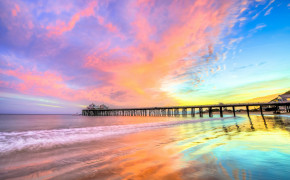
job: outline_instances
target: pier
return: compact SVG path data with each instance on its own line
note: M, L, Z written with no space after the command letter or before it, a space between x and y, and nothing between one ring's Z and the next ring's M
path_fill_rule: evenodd
M208 113L209 117L213 117L213 112L215 111L219 112L221 118L223 115L223 111L225 111L225 108L231 108L234 118L236 115L236 107L244 107L246 110L248 116L250 116L250 111L249 107L259 107L261 115L263 115L263 108L267 107L271 107L275 113L279 110L279 107L284 107L286 112L290 112L290 102L270 102L268 103L246 103L226 104L206 105L184 106L157 107L132 108L126 108L104 109L82 109L82 116L178 116L182 115L183 116L187 116L189 110L192 117L196 116L196 109L198 109L199 115L202 118L204 113Z

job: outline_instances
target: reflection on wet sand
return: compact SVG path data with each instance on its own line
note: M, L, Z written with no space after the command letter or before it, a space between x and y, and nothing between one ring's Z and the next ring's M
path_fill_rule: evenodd
M242 118L236 118L176 125L164 128L149 130L117 137L113 137L81 144L77 144L60 147L56 147L51 150L44 150L33 152L18 152L16 155L6 156L0 160L1 170L0 169L1 179L17 178L34 179L48 178L63 179L257 179L258 177L264 179L283 179L290 176L288 171L290 154L289 118L280 116L251 116L251 118L244 117Z

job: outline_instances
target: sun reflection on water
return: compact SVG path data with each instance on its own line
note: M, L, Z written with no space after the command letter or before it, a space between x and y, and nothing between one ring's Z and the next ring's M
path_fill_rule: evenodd
M5 176L0 176L3 178L19 178L23 177L33 179L37 179L46 177L58 179L287 179L290 174L289 170L290 148L289 118L280 116L251 116L251 120L246 116L218 120L204 121L193 123L176 124L171 126L151 129L125 135L110 137L89 142L72 144L48 150L41 150L32 152L24 151L10 156L4 157L0 160L1 167L5 168ZM18 168L17 164L23 164L22 168ZM153 122L154 118L145 120ZM5 164L9 164L10 169L5 166ZM180 118L176 118L176 120L185 120Z

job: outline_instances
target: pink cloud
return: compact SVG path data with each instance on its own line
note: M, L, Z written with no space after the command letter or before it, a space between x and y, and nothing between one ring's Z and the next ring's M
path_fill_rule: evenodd
M18 16L16 15L20 12L20 8L18 4L15 4L15 8L13 9L12 10L12 15L14 16Z
M50 96L73 101L84 100L102 102L116 106L149 106L158 104L163 105L175 104L179 101L161 86L166 82L185 82L189 71L196 68L197 62L194 58L187 58L191 56L202 56L214 54L216 44L220 43L223 30L239 20L237 14L243 12L246 5L246 1L223 0L219 1L209 0L198 0L190 2L169 1L165 3L141 0L143 1L131 1L127 3L114 4L116 8L120 5L125 5L121 12L106 11L107 5L91 1L72 15L67 22L60 18L47 22L45 31L49 37L62 35L67 32L71 32L71 37L49 44L50 37L43 40L44 51L39 53L34 62L44 66L43 56L48 65L51 64L62 67L40 71L37 65L35 69L23 68L16 65L14 70L1 70L1 73L16 78L21 81L8 85L22 93L44 96ZM73 88L69 83L70 79L68 74L77 78L82 73L82 81L99 81L94 85L87 85L81 88ZM217 60L212 58L203 58L207 63L205 67L209 70L211 62ZM79 23L82 20L87 20L92 16L96 24ZM197 84L203 81L199 78L191 78ZM77 57L69 56L78 49L80 54L76 53ZM77 23L86 27L82 28L75 28ZM57 8L55 14L62 15ZM75 46L69 46L71 42L76 42ZM82 31L88 31L86 37ZM55 48L49 48L55 45L61 49ZM67 65L67 69L63 68L63 63ZM69 69L76 74L68 73ZM61 46L58 44L66 44Z
M102 102L107 103L111 105L117 106L124 105L131 106L137 104L131 103L136 100L140 100L140 105L144 105L149 106L152 100L157 98L152 97L142 101L143 98L135 95L133 90L115 86L92 87L88 87L84 89L78 89L70 88L66 82L70 78L61 76L59 73L50 71L41 72L36 70L27 70L22 67L18 67L17 69L11 70L0 70L0 74L4 74L11 77L17 78L20 82L10 83L6 81L0 81L0 86L4 86L7 88L12 88L23 94L30 94L36 96L48 96L57 98L69 101L75 101L84 100ZM165 96L160 93L158 97L160 100ZM121 98L122 102L119 102Z
M131 47L120 49L129 55L129 61L110 61L110 58L117 52L113 51L107 51L103 54L96 57L92 56L88 56L86 67L97 68L101 68L108 72L113 73L107 81L116 89L123 89L130 93L134 97L143 97L138 102L144 102L144 99L149 99L153 101L152 96L152 91L156 94L160 94L160 100L165 100L170 99L170 103L176 101L166 92L161 91L162 81L168 77L173 77L180 76L181 80L184 76L183 73L189 68L194 68L196 61L180 61L191 53L198 54L199 51L206 49L205 53L212 53L213 49L211 45L217 43L220 34L226 23L232 23L229 19L231 13L229 9L236 4L232 1L221 1L217 7L215 1L197 1L192 4L185 4L171 3L168 7L160 8L155 8L158 10L149 13L146 6L152 7L152 1L147 4L147 1L139 2L141 6L134 15L134 21L131 23L132 29L135 33L135 42ZM170 11L171 16L167 18L175 18L172 24L164 29L158 24L153 24L149 23L150 20L159 18L159 14L165 14ZM150 39L151 36L157 35L158 31L162 32L159 36L160 40ZM135 9L136 4L133 4Z
M66 23L62 21L57 21L56 24L57 22L56 26L47 26L46 29L50 31L49 32L48 36L56 35L60 35L64 33L64 32L71 31L74 27L77 22L82 18L84 17L88 17L94 15L95 11L94 10L98 5L96 1L92 1L92 2L88 4L88 7L73 15L71 19L68 23Z
M23 93L25 93L37 95L45 95L58 97L66 97L66 95L64 96L63 95L71 91L66 85L64 82L63 78L59 75L48 71L44 72L38 72L34 70L29 70L31 71L25 70L21 67L15 70L1 70L0 73L1 73L18 79L22 81L18 83L14 83L12 86L19 91Z
M98 1L91 1L87 6L86 8L81 10L73 15L69 22L66 22L61 20L57 20L53 26L50 25L45 28L49 31L48 36L49 37L51 37L53 35L57 35L57 36L69 31L71 31L75 26L81 19L81 18L93 16L94 17L98 20L100 25L106 28L109 32L116 33L119 35L117 36L123 37L123 35L119 34L118 30L119 29L110 22L107 22L105 18L100 15L96 14L98 13L96 12L99 6L97 2Z

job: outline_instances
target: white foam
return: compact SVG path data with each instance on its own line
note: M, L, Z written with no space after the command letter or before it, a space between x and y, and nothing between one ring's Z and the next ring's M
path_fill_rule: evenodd
M142 124L126 125L102 126L94 127L76 128L68 129L46 130L29 131L17 132L0 132L0 154L5 154L13 151L28 150L35 150L44 148L48 148L60 145L71 144L79 142L85 142L90 141L109 136L127 134L151 129L162 128L180 124L192 123L204 121L222 119L220 118L212 118L210 119L190 120L180 121L149 123ZM223 118L223 119L232 118L232 117Z

